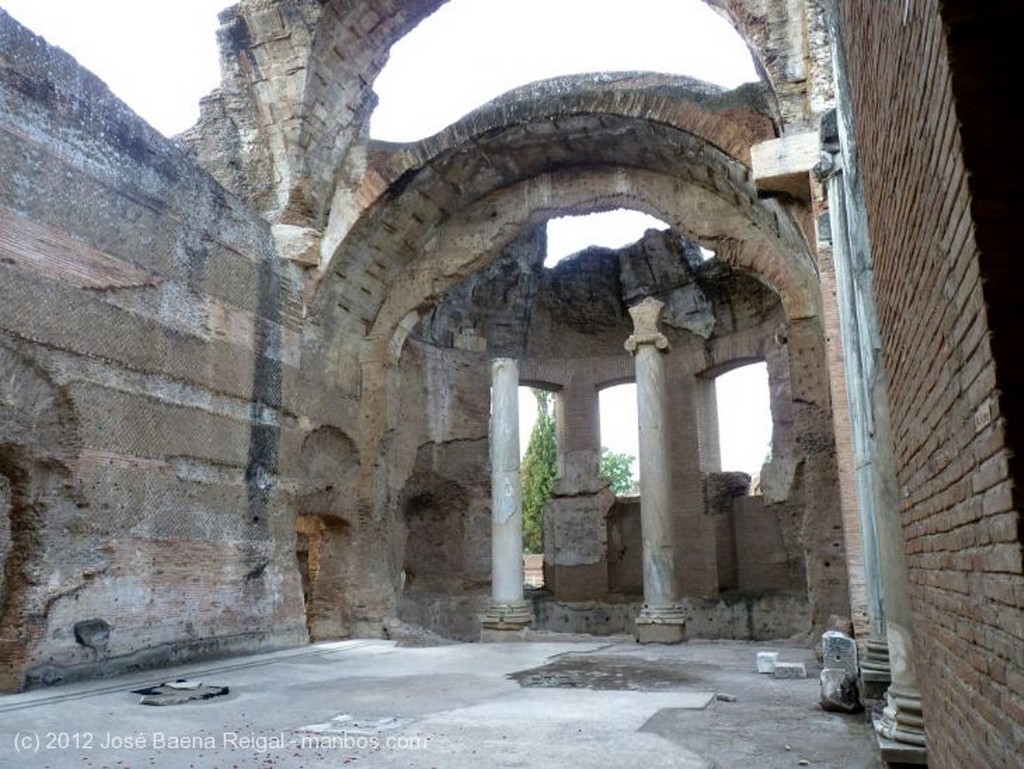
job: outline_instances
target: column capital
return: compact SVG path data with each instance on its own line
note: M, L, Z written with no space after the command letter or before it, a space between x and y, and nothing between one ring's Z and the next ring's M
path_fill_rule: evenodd
M639 346L650 344L659 350L668 351L669 347L668 339L660 330L658 326L664 303L653 297L648 296L640 302L629 307L629 313L633 320L634 326L634 333L626 341L624 346L627 351L634 354Z
M492 375L507 371L512 372L518 377L518 362L516 358L504 357L496 357L491 359Z

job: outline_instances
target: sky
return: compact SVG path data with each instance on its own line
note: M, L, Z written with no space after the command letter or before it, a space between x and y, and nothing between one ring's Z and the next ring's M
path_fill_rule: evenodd
M722 470L739 470L757 476L770 450L771 422L767 368L763 362L735 369L717 378L715 383L718 408ZM599 404L601 443L616 452L638 457L636 394L635 385L627 384L603 389L599 395ZM520 387L520 450L524 454L536 417L535 400L528 387ZM634 471L637 476L639 467L634 463Z
M693 76L729 88L757 78L746 45L727 23L699 0L452 0L392 47L389 63L374 84L380 101L371 121L371 136L396 142L426 137L512 87L552 76L600 71L652 71ZM199 100L218 86L217 13L232 4L229 0L0 0L0 6L23 24L70 53L156 129L170 137L187 129L197 121ZM728 379L719 379L720 429L725 469L759 470L770 438L766 378L755 366L735 371L730 379L743 380L735 389ZM664 228L665 224L637 212L613 213L599 217L556 220L549 226L550 260L594 245L617 247L636 241L647 227ZM602 394L602 441L614 450L635 454L635 396L631 388L615 388ZM524 399L522 412L529 418L530 399ZM523 430L521 440L524 445L530 432Z

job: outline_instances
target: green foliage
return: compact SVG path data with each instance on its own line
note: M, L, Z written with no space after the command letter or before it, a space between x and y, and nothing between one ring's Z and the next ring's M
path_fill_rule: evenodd
M523 505L523 533L524 551L528 553L543 553L543 524L544 508L551 495L557 472L557 457L555 420L552 407L553 395L548 391L532 388L533 393L537 400L538 417L530 436L529 442L521 464L521 474Z
M605 446L601 448L601 464L600 473L609 483L611 489L616 496L628 495L632 489L635 481L633 473L633 464L636 458L629 454L613 452Z

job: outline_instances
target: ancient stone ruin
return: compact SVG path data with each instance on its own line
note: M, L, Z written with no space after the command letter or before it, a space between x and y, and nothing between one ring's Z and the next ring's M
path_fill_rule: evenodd
M1013 766L1024 737L1024 588L1018 496L1021 408L1017 335L1021 263L1010 244L1019 201L1003 172L1021 150L1005 91L1016 64L1011 4L805 2L709 0L746 41L763 78L733 90L658 73L600 73L545 80L502 95L430 138L402 144L369 138L374 83L393 44L442 3L243 0L220 13L221 83L192 129L170 140L149 127L73 59L0 12L0 692L10 692L187 661L347 637L382 637L398 626L457 641L501 641L539 631L635 635L640 642L801 637L810 646L838 622L852 627L862 681L886 691L879 736L934 766ZM524 588L515 393L522 383L554 392L559 474L545 516L542 589ZM714 377L752 361L767 365L772 415L771 455L757 482L720 466ZM640 495L616 496L600 473L599 391L635 380L640 418ZM590 248L545 268L547 220L620 208L649 212L668 225L621 249Z

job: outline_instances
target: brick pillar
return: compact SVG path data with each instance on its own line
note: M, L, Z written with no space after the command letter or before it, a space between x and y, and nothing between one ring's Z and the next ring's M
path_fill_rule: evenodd
M559 429L559 473L551 499L545 507L545 550L546 584L557 599L565 601L606 600L608 595L607 528L606 517L616 499L600 475L600 420L598 392L589 378L573 377L558 395L557 410Z

